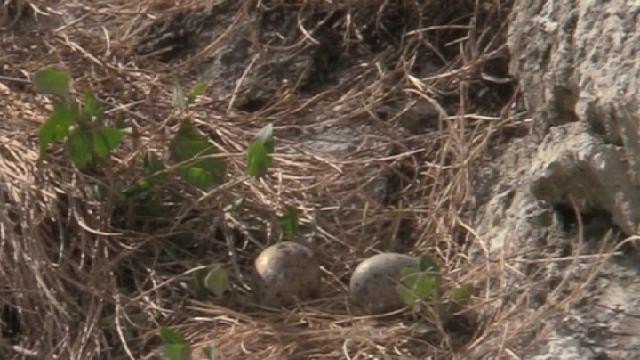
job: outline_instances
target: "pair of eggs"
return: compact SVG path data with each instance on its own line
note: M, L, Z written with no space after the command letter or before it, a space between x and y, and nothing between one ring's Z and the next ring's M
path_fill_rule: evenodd
M303 300L320 295L320 267L312 250L303 244L288 241L284 241L267 248L261 252L255 261L255 269L254 278L257 289L257 296L260 303L269 306L281 306L290 304L297 299ZM404 254L394 253L381 253L366 259L357 266L351 277L349 287L352 303L367 313L379 313L401 308L404 304L400 297L396 294L395 287L401 276L401 270L405 267L418 266L418 259Z

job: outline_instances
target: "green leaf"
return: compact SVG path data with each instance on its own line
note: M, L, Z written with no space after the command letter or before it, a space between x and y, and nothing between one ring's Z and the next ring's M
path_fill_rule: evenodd
M171 360L186 360L190 359L190 348L187 343L186 340L182 334L170 328L165 326L160 326L160 337L162 338L164 345L163 354L166 359Z
M207 137L203 135L187 121L181 123L178 133L173 140L170 146L171 157L174 162L182 162L195 159L199 156L213 155L217 152L214 146L210 144ZM208 158L210 159L203 159L178 167L178 174L186 181L197 187L205 189L223 181L226 170L226 166L223 159Z
M93 93L89 89L84 92L83 112L88 118L90 120L96 119L97 120L102 120L103 114L103 110L98 100Z
M186 345L186 340L182 334L177 331L170 328L166 326L160 326L160 335L162 339L165 344L169 344Z
M201 189L205 189L212 185L216 183L212 173L201 167L195 166L191 166L180 170L180 174L182 178L191 184Z
M208 294L208 290L204 284L204 280L207 274L207 269L199 269L193 273L193 289L196 299L202 300L206 298Z
M187 100L187 103L192 103L197 97L197 96L201 95L206 91L207 85L203 82L199 82L195 84L190 93Z
M151 190L155 183L148 179L141 179L136 181L134 185L125 190L122 194L124 198L129 199L137 196Z
M97 158L104 159L108 157L109 152L109 148L106 139L99 133L98 129L94 129L91 131L92 139L92 145L93 151Z
M427 255L422 255L419 260L419 269L424 272L426 271L437 272L438 270L438 265L433 258Z
M265 148L264 144L255 141L250 144L247 153L247 175L256 177L260 177L265 176L271 164L272 160L269 154Z
M473 286L470 284L466 284L460 287L452 289L450 298L452 302L459 305L463 305L467 303L471 297L473 290Z
M418 300L419 300L411 290L405 286L401 284L397 284L395 289L397 294L402 300L405 304L406 305L411 306L415 305Z
M97 134L103 138L106 144L108 151L116 149L121 143L124 138L125 134L126 133L121 130L109 127L100 127L95 130Z
M68 105L58 101L53 101L53 113L43 125L39 128L40 156L40 161L45 157L48 146L50 142L63 140L68 135L70 126L76 123L76 115Z
M171 155L174 160L179 161L191 160L198 155L204 155L213 153L213 147L209 142L207 137L202 134L188 121L183 121L180 125L178 132L170 145Z
M287 236L295 236L298 232L298 224L299 220L296 208L288 207L285 211L284 215L281 217L280 222L283 233Z
M173 106L175 110L177 110L181 111L186 109L187 104L187 100L185 96L183 87L182 86L178 80L174 80L174 84L172 96L172 106Z
M275 147L273 137L273 126L270 124L260 130L253 141L250 144L247 151L247 173L249 176L260 177L265 176L272 163L271 153L273 153Z
M437 287L439 282L437 276L426 272L421 272L419 268L413 267L406 267L401 270L401 282L396 287L396 292L403 300L408 305L413 305L417 302L426 299Z
M227 273L223 267L217 266L209 271L204 280L204 284L207 289L213 293L216 297L222 297L229 286L229 282Z
M163 355L164 359L171 360L190 360L191 356L190 355L191 351L189 347L184 345L176 345L172 344L170 345L165 345L163 350Z
M84 169L94 164L94 161L92 145L93 144L92 137L92 133L89 128L79 127L73 133L69 135L67 146L69 154L69 157L79 169Z
M436 276L423 273L416 277L415 281L412 288L417 296L421 299L425 299L429 295L435 290L438 283Z
M211 345L209 345L203 348L203 353L207 360L216 360L217 358L217 350Z
M258 133L255 138L255 140L260 142L265 145L265 148L269 154L273 153L275 149L275 145L273 137L273 128L272 124L268 124L268 125L262 128Z
M65 71L52 68L44 68L35 73L33 80L33 82L38 92L46 94L50 94L59 96L66 100L69 98L69 83L70 79L69 74Z
M91 147L95 158L100 159L106 159L108 156L110 151L115 149L122 141L125 134L121 131L113 128L105 127L101 127L97 128L90 129L91 141Z

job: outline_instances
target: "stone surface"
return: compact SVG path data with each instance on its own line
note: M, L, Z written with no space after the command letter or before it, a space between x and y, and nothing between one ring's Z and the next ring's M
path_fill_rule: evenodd
M628 174L628 163L624 149L619 146L604 143L600 137L591 134L586 125L582 122L569 124L552 128L540 147L531 169L532 191L536 197L554 204L561 204L570 208L573 201L583 213L593 210L604 210L612 215L612 220L627 234L639 233L640 217L640 189Z
M514 5L509 25L510 71L519 81L534 121L531 135L514 141L491 162L492 173L485 171L483 184L478 188L479 206L477 214L478 244L478 259L517 259L502 280L514 289L520 284L532 284L531 288L523 292L524 300L509 327L517 327L526 314L545 309L556 315L541 314L534 323L525 326L537 334L536 345L518 353L519 343L506 345L524 358L545 359L640 359L639 321L640 273L637 250L627 247L618 248L624 253L605 262L591 280L585 276L593 269L588 260L527 262L531 260L594 254L601 251L607 238L610 243L638 233L640 228L640 149L638 130L640 118L640 63L637 59L640 49L640 2L632 0L592 1L573 1L517 0ZM573 292L567 305L559 309L549 305ZM574 211L579 211L580 224Z

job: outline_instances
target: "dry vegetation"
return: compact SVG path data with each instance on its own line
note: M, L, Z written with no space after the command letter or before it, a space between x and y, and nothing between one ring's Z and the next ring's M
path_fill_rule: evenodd
M184 333L195 347L214 343L223 359L418 358L446 359L504 355L521 334L503 326L513 310L498 306L505 297L515 295L492 269L501 267L468 258L475 241L471 224L474 174L492 147L519 129L515 90L506 77L508 55L505 45L506 19L511 1L435 0L397 1L167 1L155 0L41 1L9 0L1 7L0 60L0 266L3 345L15 355L33 353L38 358L150 358L159 345L157 327L170 324ZM145 215L145 202L121 204L110 198L99 200L94 190L99 183L118 190L138 180L145 151L164 153L179 120L170 103L174 76L192 85L219 56L241 38L252 50L240 56L232 75L214 74L210 92L197 101L190 115L200 129L211 136L223 150L229 165L228 183L206 195L176 180L156 193L164 216ZM345 285L359 259L385 249L435 256L452 283L472 283L477 287L471 307L453 321L420 330L406 313L383 317L356 316L348 306ZM57 148L42 168L36 168L38 128L49 112L48 99L34 93L28 78L39 68L52 65L68 69L78 90L90 87L108 106L108 121L122 119L135 129L102 171L86 175L73 168ZM264 309L253 303L238 274L246 272L260 247L278 240L277 217L286 206L296 206L323 263L325 293L320 298L289 309ZM272 121L277 141L274 167L266 178L244 180L243 149L258 129ZM234 294L225 300L195 300L189 289L193 272L212 263L234 264ZM338 156L315 151L304 144L305 136L332 128L355 128L354 146ZM242 195L247 199L242 210L226 217L220 209ZM371 187L378 178L388 180L383 197Z

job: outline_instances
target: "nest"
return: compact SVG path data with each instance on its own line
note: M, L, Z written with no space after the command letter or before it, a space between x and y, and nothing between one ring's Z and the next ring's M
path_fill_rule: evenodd
M415 326L420 322L408 315L365 317L352 315L345 291L349 276L360 260L381 250L433 255L450 282L485 285L491 275L468 257L474 238L470 220L473 213L473 173L483 162L491 144L502 141L522 125L515 111L515 84L507 77L506 21L511 1L243 1L141 1L102 0L89 2L6 1L1 10L6 30L1 36L0 81L3 111L0 118L0 272L5 340L16 351L44 358L148 358L161 346L156 330L166 324L182 332L194 348L214 344L222 359L391 358L402 355L417 358L465 358L483 343L498 349L505 339L496 313L472 305L456 324L432 324L432 331ZM69 70L77 90L91 88L107 105L107 121L123 120L135 130L99 173L86 174L72 167L60 148L54 147L43 167L36 167L38 129L51 107L46 97L35 94L26 77L41 67L54 65ZM260 248L279 240L278 217L287 206L297 208L305 237L315 246L323 265L325 292L318 298L287 309L265 309L251 302L244 276ZM151 196L123 204L98 196L96 186L122 190L140 178L144 153L166 154L171 136L186 116L219 147L228 165L228 182L206 194L174 178ZM269 122L275 127L276 145L273 167L263 179L244 179L244 150L254 134ZM195 271L215 263L231 265L233 293L226 299L195 299L189 288ZM204 80L211 89L197 100L186 115L176 113L170 101L175 78L188 85ZM475 299L478 306L504 296L499 289ZM244 206L228 214L221 209L242 197ZM151 214L151 206L160 206L161 216Z

